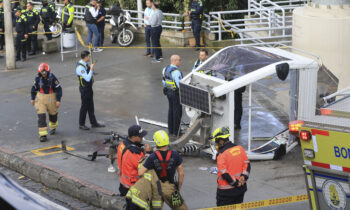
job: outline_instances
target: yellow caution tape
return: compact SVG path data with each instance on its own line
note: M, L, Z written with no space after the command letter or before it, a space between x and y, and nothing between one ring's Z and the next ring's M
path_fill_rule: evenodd
M61 33L61 31L55 31L53 32L43 32L29 33L26 34L30 35L35 35L36 34L37 35L46 34ZM0 34L6 34L4 32L0 32ZM16 34L18 33L14 33L12 34Z
M285 197L276 198L272 199L264 200L249 202L238 204L225 206L217 207L202 209L203 210L234 210L249 209L260 208L264 207L271 206L286 204L292 203L299 202L303 201L308 200L308 195L304 194L304 195L291 196Z
M108 47L100 47L98 48L105 49L138 49L153 48L170 49L178 49L195 48L199 48L197 47L126 47L114 46L110 46ZM77 38L83 47L89 48L93 48L92 45L86 45L83 40L80 34L77 30L75 30L77 37ZM224 47L199 47L202 49L221 49Z
M218 21L220 23L222 28L223 28L225 32L230 32L232 38L234 38L234 31L232 30L227 30L224 25L221 19L218 19L217 23Z

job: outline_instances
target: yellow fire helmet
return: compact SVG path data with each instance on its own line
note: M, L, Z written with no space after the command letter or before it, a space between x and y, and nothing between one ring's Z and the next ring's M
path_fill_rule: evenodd
M156 144L157 147L163 147L169 145L169 137L167 133L163 130L159 130L155 132L153 136L153 139Z
M212 141L215 142L216 142L216 140L222 139L226 139L230 136L230 132L228 127L220 127L222 128L218 128L213 132L212 137Z

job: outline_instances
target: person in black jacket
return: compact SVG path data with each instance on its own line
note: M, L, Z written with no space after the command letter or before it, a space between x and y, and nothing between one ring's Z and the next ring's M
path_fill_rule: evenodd
M4 35L3 33L5 32L4 23L4 13L3 4L3 0L0 0L0 50L3 50L4 42Z
M192 0L192 2L190 6L190 11L186 12L185 15L185 16L190 15L192 23L191 27L195 38L196 43L195 46L196 47L198 48L195 50L199 50L200 44L200 33L202 25L203 15L203 4L202 0Z
M26 15L22 14L21 9L17 9L15 13L16 18L16 22L15 26L17 34L16 37L16 48L17 52L16 61L17 61L21 60L21 54L22 52L22 61L24 62L26 59L26 43L28 36L28 27Z
M48 40L52 40L52 34L49 27L57 25L56 24L56 14L54 9L52 5L49 5L47 0L42 0L42 5L43 5L41 9L40 14L42 22L44 25L44 29L46 33L46 36Z
M29 36L27 42L27 51L32 51L28 54L31 55L35 55L38 49L37 34L34 34L38 32L37 31L38 25L40 21L39 13L37 10L33 9L33 6L31 2L27 3L27 6L25 14L27 18L28 24L28 33L35 33L33 34L29 34Z

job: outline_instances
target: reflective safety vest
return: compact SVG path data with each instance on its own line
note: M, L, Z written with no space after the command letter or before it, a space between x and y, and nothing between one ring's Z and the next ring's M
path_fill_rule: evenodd
M93 76L92 77L90 81L91 82L87 82L82 76L78 76L80 88L81 87L83 88L92 87L92 85L94 81ZM79 61L76 66L76 67L81 66L83 66L87 74L89 74L90 70L90 67L87 63L86 67L85 64L84 64Z
M165 184L160 182L156 173L154 170L148 170L148 171L144 173L143 177L139 180L138 179L137 183L130 188L126 196L126 197L132 201L132 203L143 209L148 210L150 209L155 210L161 210L163 206L163 200L161 194L159 193Z
M201 63L202 62L198 59L197 59L194 65L194 69L196 69Z
M29 24L32 25L37 24L35 18L35 17L39 18L38 15L39 15L38 11L37 11L34 9L27 11L24 13L26 16Z
M169 164L171 158L172 152L172 150L168 150L167 153L165 161L159 151L155 151L156 156L157 154L158 159L154 162L156 170L156 171L160 171L159 177L160 179L168 177L167 176L167 169L171 168L172 164L172 163Z
M178 88L175 81L173 78L173 72L176 70L178 70L178 67L173 66L169 65L167 67L163 68L162 74L163 78L163 80L165 83L165 87L174 91L178 90L179 86ZM182 73L181 74L182 76Z
M247 170L249 162L247 155L243 147L239 146L235 146L227 148L224 151L220 152L217 158L218 176L217 181L218 185L218 189L231 189L236 188L230 184L221 176L226 173L230 175L234 182L242 176L240 175L244 175L248 176L249 174Z
M54 79L51 73L49 73L48 78L49 82L48 80L49 88L49 94L53 93L53 89L54 83L53 79ZM43 79L41 76L39 82L40 89L40 93L46 94L45 93L43 88L44 82L43 84Z
M75 11L74 7L72 3L68 3L63 9L62 15L61 19L63 24L70 25L72 24L74 17L74 11Z
M132 144L128 145L124 148L120 157L120 161L118 160L119 165L118 166L120 170L120 182L125 188L129 188L135 184L140 178L138 175L139 162L144 156L142 149ZM134 150L139 151L137 152L133 152ZM119 149L118 152L119 154Z

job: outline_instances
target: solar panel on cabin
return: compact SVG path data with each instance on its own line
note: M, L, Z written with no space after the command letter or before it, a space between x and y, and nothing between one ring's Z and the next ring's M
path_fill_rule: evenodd
M187 106L197 109L205 113L210 114L211 114L210 105L210 101L209 92L205 90L192 86L181 83L180 88L180 103Z

